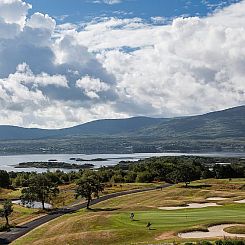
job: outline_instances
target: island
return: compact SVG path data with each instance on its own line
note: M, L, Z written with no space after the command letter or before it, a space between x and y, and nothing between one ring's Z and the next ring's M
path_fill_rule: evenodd
M53 168L70 169L90 169L94 167L94 165L92 164L81 164L83 165L76 164L72 164L64 162L21 162L23 163L19 163L15 168Z
M108 159L100 158L90 159L76 158L71 158L69 159L74 161L89 162L95 162L104 161L108 161Z

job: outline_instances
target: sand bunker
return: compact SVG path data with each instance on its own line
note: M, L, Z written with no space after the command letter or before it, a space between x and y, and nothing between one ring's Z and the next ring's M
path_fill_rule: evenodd
M226 200L229 198L219 197L210 197L205 200L212 201L219 201Z
M187 204L187 206L183 206L169 207L159 207L159 209L164 210L177 210L182 209L203 208L210 207L219 206L221 206L215 203L189 203L191 204Z
M245 203L245 199L242 200L236 201L234 202L236 203L240 203L241 204Z
M192 232L180 233L177 235L181 238L194 239L210 238L219 237L232 237L245 238L245 234L232 234L224 231L226 228L234 226L240 226L240 224L226 224L224 225L219 225L208 228L209 231L208 232L204 232L198 231Z

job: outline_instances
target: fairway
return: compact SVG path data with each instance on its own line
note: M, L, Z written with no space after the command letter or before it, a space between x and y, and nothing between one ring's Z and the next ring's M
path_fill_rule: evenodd
M224 223L245 223L245 204L238 204L233 201L244 198L244 191L239 188L244 184L245 180L228 181L208 180L208 187L198 188L204 184L200 181L195 182L193 186L189 188L184 188L180 185L162 190L151 191L144 193L140 193L116 198L103 202L92 207L91 211L83 210L73 214L66 215L40 227L14 242L15 245L32 244L43 244L47 245L56 244L130 244L138 244L159 243L160 240L171 241L182 241L177 235L178 231L191 230L198 228L205 229L210 225ZM224 196L228 198L217 202L222 206L197 209L187 209L168 211L161 210L157 207L172 205L181 205L186 204L190 201L195 202L206 202L206 198L213 196ZM133 211L135 215L135 221L130 221L130 214ZM153 223L150 231L146 228L147 222Z

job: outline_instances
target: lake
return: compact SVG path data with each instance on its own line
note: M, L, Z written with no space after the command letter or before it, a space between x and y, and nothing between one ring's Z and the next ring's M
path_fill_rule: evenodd
M91 163L95 165L95 169L101 166L112 166L117 164L121 161L136 161L147 158L151 157L168 156L175 156L188 155L198 156L221 157L245 157L245 153L202 153L204 154L199 153L195 154L181 153L135 153L133 154L93 154L89 155L83 154L38 154L18 155L14 155L0 156L0 170L12 171L19 172L24 171L28 172L33 171L40 172L44 172L48 169L26 168L15 168L16 165L22 162L46 162L50 160L56 160L60 162L74 163L78 164ZM73 160L70 160L70 158L80 158L88 160L99 158L107 159L107 161L91 162L77 162ZM66 171L72 171L70 170L63 170ZM52 169L53 171L57 169Z

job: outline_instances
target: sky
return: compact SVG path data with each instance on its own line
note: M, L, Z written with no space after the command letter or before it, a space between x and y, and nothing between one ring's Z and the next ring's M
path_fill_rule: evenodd
M82 0L0 0L0 124L28 127L55 128L69 127L93 120L107 118L124 118L136 116L167 117L194 115L220 110L245 104L245 1L231 0L224 1L216 0Z

